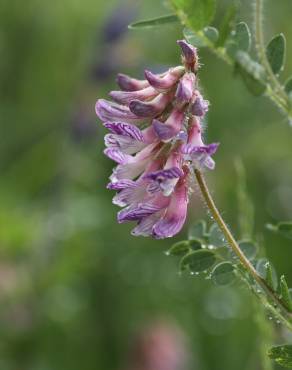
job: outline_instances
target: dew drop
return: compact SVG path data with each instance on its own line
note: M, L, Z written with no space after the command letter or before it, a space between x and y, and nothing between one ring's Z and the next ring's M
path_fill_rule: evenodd
M170 254L169 250L168 252L167 250L165 253L166 256L169 256Z

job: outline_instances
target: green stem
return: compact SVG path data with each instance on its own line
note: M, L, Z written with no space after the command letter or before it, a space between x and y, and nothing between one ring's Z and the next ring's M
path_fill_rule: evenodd
M210 193L204 178L200 170L195 169L195 175L202 194L207 206L213 217L215 222L217 223L221 230L227 242L239 259L239 260L246 271L247 271L266 294L267 296L273 303L278 309L278 310L274 308L273 313L279 317L286 325L292 331L292 316L285 304L276 294L261 276L259 275L254 267L244 254L221 216L220 212L218 210Z
M262 23L263 25L262 16L262 10L263 0L255 0L255 37L257 50L260 61L264 67L266 71L267 75L272 87L273 87L274 93L279 99L285 110L285 111L289 113L289 107L287 95L284 91L282 86L277 78L273 72L266 55L264 40L263 30Z

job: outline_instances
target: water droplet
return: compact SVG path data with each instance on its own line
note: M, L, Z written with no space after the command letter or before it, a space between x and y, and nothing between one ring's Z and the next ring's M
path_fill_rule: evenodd
M198 277L199 273L200 272L195 272L195 276L196 274Z
M189 273L192 275L196 274L192 271Z
M169 256L170 254L169 250L168 252L167 250L165 253L166 256Z

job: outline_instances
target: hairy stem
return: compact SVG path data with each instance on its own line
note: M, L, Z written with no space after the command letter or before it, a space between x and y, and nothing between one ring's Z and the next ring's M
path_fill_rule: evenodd
M255 38L258 55L260 61L264 67L271 85L273 88L275 95L277 95L283 106L284 110L288 111L287 96L283 89L283 88L279 81L273 72L266 55L264 39L263 30L262 10L263 6L263 0L255 0Z
M204 178L200 170L195 169L195 175L202 194L207 206L213 217L215 222L217 223L221 230L226 240L238 258L241 264L244 268L261 288L266 294L269 299L277 309L272 310L274 314L278 316L285 325L292 331L292 319L291 314L286 306L271 288L263 278L259 275L254 267L244 254L223 219L215 204L213 199L210 193ZM272 304L270 308L273 308Z

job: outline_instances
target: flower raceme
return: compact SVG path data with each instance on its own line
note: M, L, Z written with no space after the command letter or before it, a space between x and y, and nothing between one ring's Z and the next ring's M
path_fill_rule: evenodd
M151 236L158 239L174 236L180 231L186 220L188 200L192 181L194 181L194 168L203 169L212 169L216 166L214 161L211 157L218 147L217 143L207 145L203 143L201 122L208 109L208 101L204 100L198 89L197 78L196 74L199 66L196 48L181 39L178 44L181 48L183 66L178 66L170 69L164 73L156 75L149 71L145 70L145 80L138 80L123 74L118 74L117 81L121 91L113 91L109 94L114 102L101 99L96 102L96 114L110 132L105 137L106 148L104 153L118 164L111 176L108 188L117 191L112 203L124 208L118 213L118 223L130 221L137 222L136 226L132 231L132 235Z

